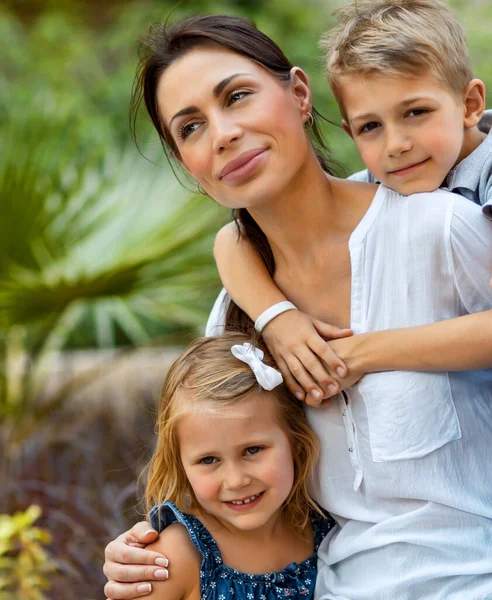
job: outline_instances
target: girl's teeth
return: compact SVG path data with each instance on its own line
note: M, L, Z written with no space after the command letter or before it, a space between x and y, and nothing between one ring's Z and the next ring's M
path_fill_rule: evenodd
M260 494L257 494L255 495L242 501L232 501L232 504L238 505L247 504L256 499L259 495Z

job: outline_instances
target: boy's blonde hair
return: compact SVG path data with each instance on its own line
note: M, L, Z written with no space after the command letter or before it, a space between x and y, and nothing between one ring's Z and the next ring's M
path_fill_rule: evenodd
M449 6L441 0L359 0L336 11L338 18L337 25L322 38L321 45L327 52L326 66L330 85L345 118L339 83L343 75L357 75L366 76L379 75L399 77L406 75L413 77L430 73L446 85L454 95L461 94L473 77L473 73L464 30Z
M211 410L218 411L224 406L230 406L264 390L260 387L250 367L232 355L231 345L252 341L245 334L229 332L220 336L197 339L172 365L163 387L156 426L157 444L147 470L146 501L147 509L164 501L173 501L182 511L198 509L199 505L188 481L181 462L177 432L177 425L180 418L195 408L202 411L204 403L209 404ZM287 520L295 526L304 527L309 519L309 507L318 510L308 493L308 481L318 456L319 446L317 438L308 425L302 406L292 397L285 385L281 384L271 392L276 398L279 422L289 439L294 463L294 484L284 507ZM264 363L276 366L266 348L255 342L265 353Z

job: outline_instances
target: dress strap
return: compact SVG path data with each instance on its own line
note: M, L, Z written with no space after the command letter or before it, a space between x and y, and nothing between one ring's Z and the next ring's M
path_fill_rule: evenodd
M148 514L149 521L153 528L160 532L173 523L178 523L182 525L186 528L191 540L200 553L205 562L212 560L214 565L222 564L222 556L214 539L210 533L202 523L195 516L181 512L173 502L165 502L153 507Z

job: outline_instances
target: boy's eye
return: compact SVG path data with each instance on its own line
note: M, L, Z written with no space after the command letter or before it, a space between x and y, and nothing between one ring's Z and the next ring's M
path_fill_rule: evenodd
M418 109L413 109L408 112L407 115L408 116L419 116L428 112L430 112L426 109L416 108Z
M216 464L214 463L218 460L215 457L211 456L206 456L208 457L203 457L203 458L199 460L199 464L209 465Z
M359 131L360 134L365 133L367 133L374 130L375 129L380 126L380 124L376 122L370 122L361 127Z
M227 104L228 106L237 102L241 100L245 97L251 93L247 90L236 90L227 96Z
M246 449L245 452L246 455L254 455L258 453L261 449L261 447L259 446L251 446Z
M182 140L186 139L186 138L199 128L200 123L196 122L192 122L190 123L186 123L180 127L178 134L179 138Z

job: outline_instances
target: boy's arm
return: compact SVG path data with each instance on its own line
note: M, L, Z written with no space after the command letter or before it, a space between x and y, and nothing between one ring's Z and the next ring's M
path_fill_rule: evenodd
M463 201L455 204L448 240L449 271L453 274L456 299L467 313L463 316L423 326L362 334L346 340L336 340L329 343L346 363L351 374L392 370L447 371L492 368L492 294L489 286L492 267L492 221L485 218L475 204Z
M262 335L284 378L287 385L293 394L300 399L305 399L304 389L308 396L306 400L309 404L318 405L324 396L331 396L339 391L338 383L330 376L324 363L341 377L347 373L346 368L323 338L331 339L351 335L351 331L326 324L299 311L290 310L277 316L264 327ZM282 292L277 288L261 258L246 239L238 238L236 224L230 223L221 229L217 235L214 250L214 254L221 279L229 294L236 304L246 312L252 320L256 320L266 309L286 299Z
M396 370L421 371L460 371L492 368L492 309L443 321L428 325L360 334L346 339L335 340L329 343L346 364L350 374L346 381L341 381L342 388L351 382L352 375L357 379L365 373Z

